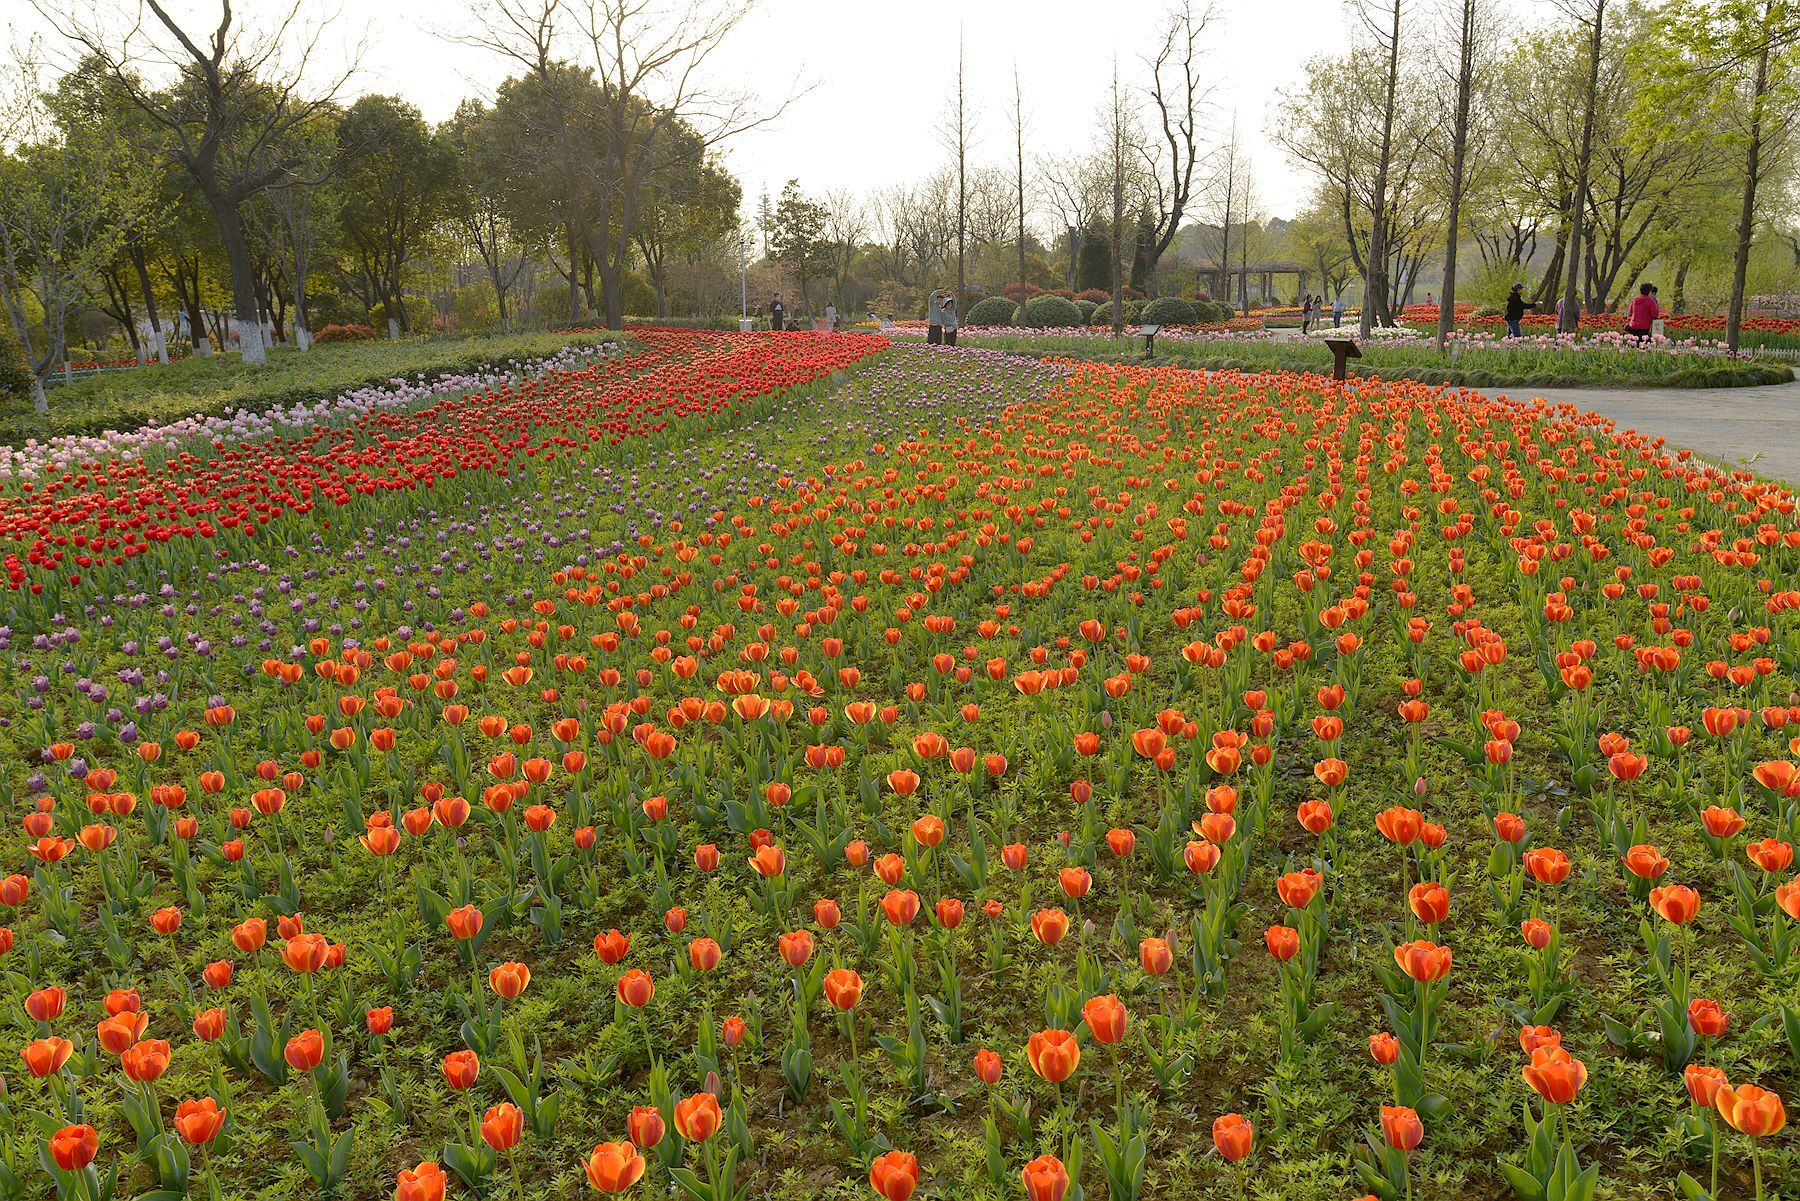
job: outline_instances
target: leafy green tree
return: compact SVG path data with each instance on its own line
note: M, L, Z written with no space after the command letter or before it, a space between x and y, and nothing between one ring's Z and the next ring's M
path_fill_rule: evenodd
M802 193L797 180L788 180L776 209L770 247L773 257L791 267L801 288L803 307L811 312L809 282L830 270L830 248L825 236L827 213L823 206L809 199Z
M254 251L247 236L242 209L251 198L286 179L297 164L298 147L291 136L328 113L350 67L315 91L309 65L325 26L320 24L296 47L290 37L301 28L290 20L270 30L254 30L240 21L228 0L220 0L218 24L207 35L190 32L157 0L147 0L155 22L140 22L121 34L100 23L73 17L61 21L61 31L108 71L132 103L164 135L150 148L188 175L213 220L229 267L232 298L244 362L260 366L266 359ZM135 66L140 60L175 64L180 73L172 88L154 90L141 79Z
M344 236L346 272L357 295L370 311L383 305L403 332L410 332L404 301L403 274L427 235L451 206L455 160L451 147L433 135L415 107L395 97L363 96L347 109L338 125L335 183L340 198L337 215Z
M129 149L110 139L104 129L59 128L39 86L36 65L28 59L19 62L0 101L7 108L0 118L13 140L13 149L0 154L0 300L15 334L31 360L33 402L39 414L49 412L43 381L66 357L70 314L96 289L149 196L144 173L134 170Z
M1662 111L1690 114L1704 130L1714 155L1723 149L1734 157L1738 211L1732 257L1731 289L1726 322L1726 343L1735 350L1739 345L1749 264L1762 212L1759 203L1764 185L1791 154L1796 111L1800 106L1800 5L1790 0L1671 0L1653 15L1650 36L1634 64L1651 81L1650 90ZM1647 114L1639 129L1644 140L1654 140L1658 134Z

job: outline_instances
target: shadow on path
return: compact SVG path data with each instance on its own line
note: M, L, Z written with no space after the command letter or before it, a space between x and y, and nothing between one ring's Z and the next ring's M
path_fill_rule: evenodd
M1524 389L1487 389L1489 395L1569 404L1615 421L1620 428L1663 438L1671 447L1690 449L1697 455L1729 469L1746 469L1800 488L1800 382L1755 387L1707 389L1551 389L1538 392Z

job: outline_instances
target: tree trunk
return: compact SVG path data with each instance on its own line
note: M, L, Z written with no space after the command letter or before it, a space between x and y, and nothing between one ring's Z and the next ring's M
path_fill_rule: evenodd
M147 318L150 326L154 350L159 361L164 364L168 363L167 339L162 326L147 267L147 256L141 245L134 244L129 251L144 301Z
M1387 324L1393 324L1387 305L1386 258L1387 254L1386 195L1392 150L1392 138L1398 82L1398 51L1401 22L1402 0L1390 0L1392 7L1392 25L1389 34L1387 79L1384 96L1382 130L1371 214L1370 244L1365 267L1364 294L1359 323L1360 335L1367 338L1378 316Z
M256 298L254 263L236 204L223 192L213 188L205 198L215 217L229 264L234 309L240 333L240 350L243 362L251 366L261 366L267 362L261 331L261 316Z
M1589 72L1584 97L1583 131L1577 161L1576 187L1570 219L1570 234L1566 258L1563 294L1563 311L1558 323L1558 333L1565 334L1578 332L1580 318L1578 292L1590 174L1593 135L1598 103L1598 80L1603 43L1604 17L1607 0L1595 0L1595 13L1590 48Z
M1686 281L1691 265L1691 258L1684 258L1679 264L1674 279L1672 291L1671 312L1677 315L1686 312L1686 302L1685 289Z
M1456 107L1452 135L1452 151L1443 278L1439 302L1437 347L1442 353L1454 328L1461 204L1464 187L1464 171L1467 153L1469 113L1471 102L1476 11L1476 0L1463 0Z
M1756 224L1756 196L1760 179L1764 105L1768 87L1768 73L1770 52L1769 37L1764 35L1758 56L1753 85L1749 137L1746 152L1744 185L1736 238L1731 296L1726 321L1726 344L1734 354L1739 348L1745 297L1747 271ZM1774 0L1765 0L1763 30L1768 30L1772 21Z

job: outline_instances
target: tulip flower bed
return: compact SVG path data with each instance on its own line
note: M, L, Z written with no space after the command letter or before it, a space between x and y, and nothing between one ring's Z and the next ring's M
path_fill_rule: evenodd
M1459 332L1451 339L1447 353L1437 350L1433 333L1400 328L1362 344L1363 357L1350 362L1349 371L1365 377L1484 388L1617 387L1728 387L1790 382L1795 374L1785 365L1731 357L1723 344L1698 339L1638 341L1623 334L1605 333L1579 339L1560 339L1553 333L1509 341L1479 330ZM1319 329L1310 338L1279 338L1266 329L1240 332L1162 331L1156 335L1158 361L1213 370L1307 372L1328 369L1334 356L1318 339L1328 330ZM1135 329L1116 339L1107 331L1023 331L1007 326L963 330L958 343L1018 353L1061 355L1105 361L1142 361L1145 342Z
M570 346L590 346L619 338L617 333L584 331L559 333L523 333L476 337L322 344L304 352L278 347L265 367L247 366L235 355L184 356L166 365L153 362L151 371L104 371L64 383L52 378L49 415L40 418L26 403L0 407L0 444L106 434L146 425L312 404L349 390L390 387L397 379L417 384L423 379L505 373L519 364L542 359Z
M638 352L235 449L35 480L32 522L108 541L107 515L183 486L214 531L27 563L0 638L0 801L13 825L0 866L3 1197L678 1198L1225 1198L1772 1197L1800 1179L1783 1112L1800 1064L1793 841L1800 836L1800 599L1794 498L1746 473L1723 474L1590 416L1413 384L1048 361L847 336L640 331ZM305 513L277 495L302 474L323 502Z

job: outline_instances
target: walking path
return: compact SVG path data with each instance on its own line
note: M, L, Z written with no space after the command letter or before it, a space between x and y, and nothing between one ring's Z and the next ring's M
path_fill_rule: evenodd
M1488 389L1488 395L1572 404L1584 411L1592 411L1643 434L1663 437L1672 447L1690 449L1707 460L1732 469L1744 468L1800 488L1800 385L1800 381L1767 386L1706 389Z

